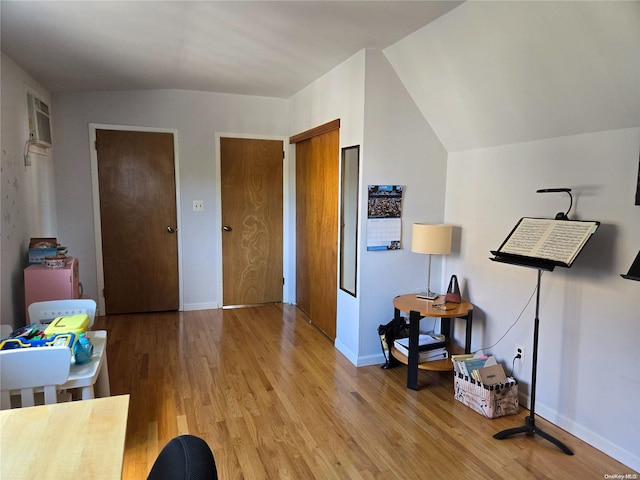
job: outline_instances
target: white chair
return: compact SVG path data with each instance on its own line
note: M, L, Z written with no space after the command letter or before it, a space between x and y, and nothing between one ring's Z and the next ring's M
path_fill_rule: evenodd
M69 376L71 360L71 350L65 346L53 346L51 347L37 347L13 349L0 351L0 409L6 409L11 408L11 393L20 392L21 402L22 407L34 406L36 404L34 392L44 390L44 404L57 403L59 386L66 382Z
M54 300L31 303L28 308L29 323L49 323L53 320L58 317L84 313L89 316L89 330L95 321L96 307L96 302L91 299L65 299L63 300Z
M68 380L59 388L68 390L80 389L82 400L110 396L110 390L106 350L107 332L103 330L87 332L87 336L93 344L93 352L91 361L83 365L71 365ZM35 323L48 323L57 317L85 313L89 316L89 329L94 324L96 309L96 302L91 299L67 299L36 302L28 306L30 322Z

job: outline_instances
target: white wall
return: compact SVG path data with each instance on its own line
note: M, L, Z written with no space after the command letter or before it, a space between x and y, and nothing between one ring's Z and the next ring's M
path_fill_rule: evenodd
M370 49L367 53L364 150L362 174L361 260L359 273L363 287L360 291L360 315L358 365L381 363L381 349L377 327L393 319L393 298L402 293L426 291L428 260L427 256L411 252L412 223L442 223L444 216L445 176L446 172L446 151L421 113L382 51ZM366 251L366 217L367 185L396 184L405 186L402 207L402 249L393 251ZM441 270L441 258L433 256L431 282L433 291L442 291ZM432 323L424 328L431 329Z
M89 123L177 129L178 133L181 222L180 233L183 275L183 309L188 310L221 307L222 299L218 297L219 287L216 283L220 270L218 250L220 249L219 180L216 168L215 133L288 136L287 101L278 99L199 92L167 90L150 91L59 94L54 96L54 106L56 113L56 131L60 139L56 153L57 164L55 173L58 192L58 227L72 254L80 258L80 275L86 294L97 299L96 257L94 244L89 136ZM204 212L192 212L192 201L204 200Z
M50 94L3 52L1 62L1 132L0 207L2 214L0 225L0 315L3 323L10 323L14 326L23 325L25 316L24 301L23 268L28 265L28 246L30 237L56 237L56 203L54 183L54 165L53 153L60 137L52 125L54 149L39 149L40 153L30 152L31 166L26 167L24 160L25 145L29 137L27 105L26 97L27 91L34 92L51 107ZM51 110L55 119L55 109Z
M341 122L339 144L340 148L360 145L361 168L365 150L363 146L364 114L365 51L364 49L341 64L289 99L290 124L289 129L292 135L297 134L339 118ZM357 362L359 343L359 298L355 298L339 289L337 295L337 326L335 346L356 365ZM295 160L291 164L290 178L295 179ZM295 159L295 145L291 146L291 157ZM295 209L293 209L291 220L295 226ZM358 278L357 290L360 291L361 279ZM338 153L335 161L339 161L340 155ZM295 251L291 251L293 257L295 260Z
M640 1L606 1L576 2L553 1L535 2L489 1L465 3L385 50L392 64L405 83L415 101L449 152L590 132L631 127L636 125L640 116L638 87L640 79L640 27Z
M445 222L457 226L460 250L445 257L445 277L457 273L464 295L474 304L473 349L488 347L510 370L516 343L529 347L523 367L516 370L525 402L529 396L534 298L516 325L509 329L530 299L536 283L535 271L491 262L489 250L497 248L521 216L550 216L569 207L568 195L534 193L537 188L571 187L575 197L571 218L600 220L603 224L573 266L542 275L540 351L536 412L637 470L640 470L639 416L640 386L635 371L639 337L638 282L621 279L639 250L640 207L633 206L640 148L640 28L640 2L467 2L383 51L448 152ZM492 347L505 334L504 340Z
M336 347L357 366L384 363L377 330L378 325L388 323L393 315L392 298L401 293L424 290L426 286L427 258L410 252L411 226L413 222L441 222L444 215L444 196L446 161L446 152L380 50L368 49L360 52L291 98L291 133L299 133L336 118L341 118L340 147L360 145L360 213L357 298L339 290L338 300ZM396 184L405 186L403 212L402 251L366 251L367 199L367 187L371 184ZM432 274L434 289L440 287L440 261L436 257Z
M536 412L634 469L640 471L640 409L640 384L637 373L640 338L639 283L621 278L620 273L626 273L640 248L640 207L634 205L640 147L640 127L535 141L450 154L448 162L445 218L447 222L461 227L461 248L459 257L447 257L446 272L457 273L463 285L463 292L474 304L473 349L497 345L489 350L510 369L516 343L526 347L524 366L515 372L526 395L530 394L533 323L535 316L535 297L512 329L508 331L530 298L536 284L536 270L491 262L489 251L497 249L521 216L551 217L570 206L567 194L536 194L538 188L568 187L573 189L574 205L569 218L603 222L570 269L559 268L543 274L541 284L539 351L536 397Z

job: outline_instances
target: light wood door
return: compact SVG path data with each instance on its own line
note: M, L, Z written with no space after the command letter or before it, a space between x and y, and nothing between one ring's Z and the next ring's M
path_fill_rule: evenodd
M275 140L220 138L220 149L222 211L223 291L223 306L264 304L282 301L283 279L283 142Z
M336 331L338 214L339 130L335 129L330 131L296 143L296 301L298 306L308 314L314 324L332 339L335 339Z
M179 298L176 197L173 135L168 133L104 130L97 130L96 134L104 280L105 309L107 314L166 311L179 309Z

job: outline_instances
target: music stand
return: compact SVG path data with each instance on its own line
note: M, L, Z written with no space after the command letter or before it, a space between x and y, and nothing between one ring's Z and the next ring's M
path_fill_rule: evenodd
M621 274L622 278L633 280L640 281L640 251L636 257L629 270L627 274Z
M581 222L561 220L537 219L525 217L521 219L497 251L490 251L494 256L493 261L537 269L536 306L535 310L531 383L530 414L526 417L524 426L507 429L497 433L493 437L499 440L505 439L512 435L524 433L533 435L537 434L555 445L568 455L573 455L572 451L560 441L537 427L535 423L535 396L536 392L540 294L541 277L543 271L553 271L556 266L561 266L569 268L588 240L599 226L599 222ZM566 246L568 230L575 234L575 240L572 245ZM562 249L556 248L561 238Z

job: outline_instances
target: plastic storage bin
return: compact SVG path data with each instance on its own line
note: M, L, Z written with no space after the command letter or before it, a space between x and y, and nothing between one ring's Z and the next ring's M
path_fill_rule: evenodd
M55 318L44 331L46 337L50 337L57 334L66 333L73 333L76 335L86 332L89 324L89 316L86 314L76 314L74 315Z

